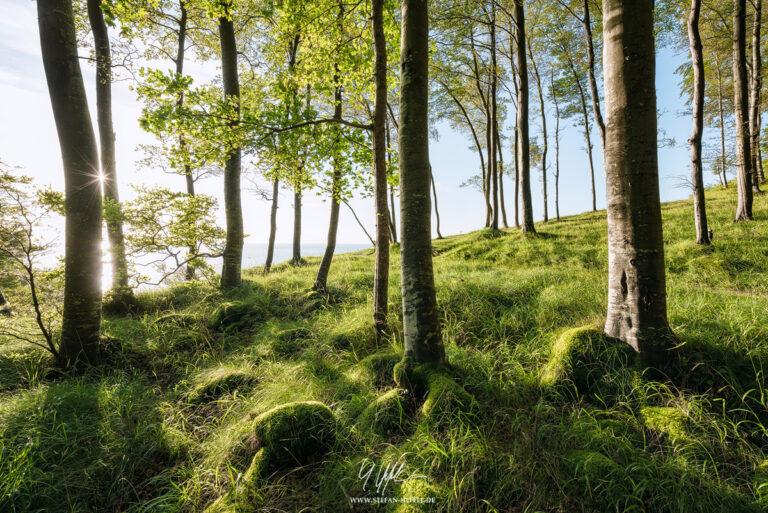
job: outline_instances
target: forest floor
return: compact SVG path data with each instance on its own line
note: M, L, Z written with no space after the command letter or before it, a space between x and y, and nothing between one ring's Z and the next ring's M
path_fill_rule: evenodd
M488 230L434 241L435 272L450 378L423 407L394 387L393 368L402 353L398 248L393 246L390 290L391 338L378 344L371 327L373 258L369 251L335 256L326 298L310 293L318 258L296 268L283 263L265 277L257 269L247 270L243 287L225 295L206 283L191 283L140 295L132 315L105 315L105 363L77 377L56 373L45 353L18 343L0 340L0 512L345 511L547 511L720 512L766 511L768 500L768 196L755 199L756 222L732 223L736 190L716 188L706 193L714 244L704 248L694 243L691 201L663 204L670 323L681 342L679 371L662 379L638 371L622 348L598 335L606 304L607 258L604 210L537 224L538 237L525 237L512 228L495 237ZM264 439L256 435L265 413L286 403L320 401L332 410L327 454L315 446L309 457L291 454L256 476L251 467ZM350 501L382 497L423 502L353 505ZM399 461L391 480L376 480L379 471ZM289 415L281 422L305 422Z

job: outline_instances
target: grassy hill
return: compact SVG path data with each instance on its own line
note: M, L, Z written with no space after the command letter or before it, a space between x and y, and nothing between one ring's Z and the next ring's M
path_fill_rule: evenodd
M249 269L243 288L226 295L202 282L141 295L132 316L105 316L106 364L79 376L59 375L40 351L11 341L0 341L0 511L158 511L348 511L351 498L423 498L422 502L354 505L354 511L671 511L765 511L768 499L768 197L756 197L756 222L734 224L735 190L708 190L709 218L716 238L710 248L695 245L690 201L663 205L670 322L680 341L681 369L664 379L648 377L634 367L624 349L602 338L597 329L605 312L607 256L604 211L537 225L539 236L530 239L511 229L496 237L486 230L435 241L435 273L451 379L440 383L435 400L424 406L394 388L393 368L402 353L397 246L393 250L390 308L393 337L378 344L371 329L372 256L365 252L336 256L331 270L329 297L308 294L318 260L298 268L280 264L268 277ZM281 422L302 434L307 419L296 401L319 401L331 408L332 416L311 403L328 427L326 452L309 436L256 473L254 457L265 443L264 424ZM400 474L378 495L375 481L378 470L399 461Z

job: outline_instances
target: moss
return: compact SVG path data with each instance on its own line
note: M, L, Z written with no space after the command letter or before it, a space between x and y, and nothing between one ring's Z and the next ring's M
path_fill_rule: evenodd
M610 458L599 452L586 450L573 450L567 454L565 460L574 475L578 475L591 481L600 480L609 480L610 476L618 473L622 471L621 467L614 461Z
M768 460L765 460L755 468L753 481L754 487L760 504L764 505L768 505Z
M380 387L391 385L393 382L393 377L394 369L400 358L395 352L389 351L387 352L377 353L370 355L359 362L359 366L371 373L373 380L375 386Z
M618 340L607 337L598 329L591 327L581 327L568 330L559 336L553 347L550 359L544 367L540 377L541 385L551 386L564 382L571 382L581 394L614 394L622 385L621 370L627 368L634 358L634 351L630 346Z
M257 416L253 422L253 432L258 445L265 449L261 455L254 458L249 469L251 475L255 479L276 468L300 466L310 462L314 457L325 453L336 442L336 418L332 411L324 404L314 401L284 404Z
M406 426L409 414L410 406L405 399L405 391L402 389L393 389L380 396L369 405L361 414L358 418L356 424L357 429L362 433L374 433L382 436L386 436L395 433L403 433Z
M187 400L191 403L195 404L211 400L219 397L225 394L237 391L246 391L251 389L258 382L258 378L251 369L244 369L236 367L226 366L220 366L218 367L201 373L197 381L187 395Z
M663 407L647 406L640 409L640 413L641 419L644 425L650 430L667 435L673 442L676 441L687 442L692 440L687 430L688 418L683 412L676 408L672 407Z
M434 511L438 509L438 501L441 494L441 490L438 486L431 484L424 478L413 478L406 480L401 484L399 494L400 499L409 502L403 502L395 505L392 510L395 513L419 513L429 511Z

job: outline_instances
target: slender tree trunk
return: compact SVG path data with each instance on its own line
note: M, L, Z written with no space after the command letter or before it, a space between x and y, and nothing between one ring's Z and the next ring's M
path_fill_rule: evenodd
M99 164L98 154L79 63L72 0L37 0L38 21L44 68L61 150L65 181L65 277L60 350L61 364L67 368L80 362L95 364L100 358L99 350L102 290L101 285L101 244L102 208L100 183L96 174Z
M754 9L754 13L752 33L752 72L750 88L750 95L749 118L750 127L752 186L754 192L760 192L760 184L762 169L762 163L759 157L759 147L761 123L760 110L760 94L762 86L761 67L761 19L762 5L761 0L753 0Z
M226 241L224 251L221 279L221 289L228 289L239 286L241 282L241 271L243 244L244 240L240 185L241 163L241 149L237 143L229 152L225 165L224 176L224 192L226 223ZM234 28L229 11L231 4L229 0L224 1L225 15L219 19L219 30L221 49L223 87L224 93L227 97L236 102L235 117L230 123L231 130L237 130L239 125L240 105L240 92L237 62L237 51Z
M491 58L490 81L490 116L488 122L488 150L489 172L491 180L493 213L491 227L493 231L498 231L500 214L499 209L499 193L497 151L496 145L498 140L496 132L497 124L497 71L496 48L496 22L495 3L492 7L492 14L490 22L490 39L491 43L490 48Z
M536 80L538 94L540 106L542 126L542 136L543 140L542 149L542 181L543 203L543 218L544 222L548 222L548 206L547 183L547 161L548 143L546 119L546 112L542 85L536 62L534 58L533 53L529 47L529 53L534 71L534 75Z
M340 156L337 149L333 158L332 190L331 207L329 226L326 247L318 270L313 288L316 291L323 293L327 292L327 279L335 250L338 226L340 207L342 173L341 168ZM334 113L334 119L338 120L342 120L342 95L341 86L337 85L335 89L334 102L335 102ZM337 131L336 140L336 146L338 147L341 141L341 125L336 125L335 130ZM337 80L338 85L338 66L336 66ZM383 200L386 206L386 195ZM387 233L387 242L390 236Z
M388 185L390 206L388 210L388 214L390 235L390 242L396 244L398 243L397 234L395 212L394 186L390 183ZM388 119L385 112L385 118L386 122L385 124L386 146L386 166L387 170L390 169L391 163L391 151L390 128ZM385 47L383 51L387 51ZM386 100L385 102L385 110L386 108Z
M718 100L719 118L720 132L721 154L721 181L725 189L727 189L728 185L726 169L726 154L725 141L724 110L723 106L722 75L718 65L716 62L718 81Z
M749 130L747 84L745 48L746 44L745 35L745 22L746 0L734 0L733 27L733 71L735 120L737 141L737 172L738 202L735 220L739 221L752 219L752 205L753 201L752 186L751 153Z
M101 0L88 0L87 9L91 30L93 34L96 62L96 97L97 121L100 143L101 159L100 159L104 199L117 209L117 216L111 216L106 220L112 266L112 289L116 303L123 303L133 295L128 283L128 273L122 221L119 214L120 208L115 155L115 137L112 118L112 96L111 92L112 74L111 52L108 31L101 6Z
M1 289L0 290L0 315L6 316L7 317L11 316L11 309Z
M514 130L514 153L515 175L515 198L514 202L515 210L515 227L520 228L519 215L520 183L520 164L519 127L517 118L516 118ZM520 95L519 92L518 71L514 61L516 53L515 44L515 37L509 37L509 55L513 86L514 84L515 105L519 106ZM510 15L510 21L509 34L515 34L515 29L514 18Z
M438 207L436 189L434 177L431 164L430 164L429 168L430 172L430 178L433 197L434 205L434 210L436 218L436 231L438 239L443 239L440 229L440 219Z
M486 98L480 80L480 74L473 32L470 32L470 38L473 60L473 75L474 81L481 103L486 120L486 150L490 147L490 130L491 109L489 102ZM483 167L482 182L483 186L483 190L486 206L486 214L485 227L490 227L492 223L492 216L494 215L491 202L491 168L492 166L490 156L487 167Z
M673 336L667 322L664 253L658 179L656 94L655 89L655 57L653 29L653 0L604 0L604 64L607 116L605 157L607 186L607 211L609 258L609 283L606 334L624 341L635 349L647 365L655 366L665 361Z
M687 23L690 50L692 58L693 74L693 128L689 142L691 150L691 167L694 209L694 217L696 232L696 240L698 244L710 244L708 231L703 178L702 151L703 121L703 115L705 87L705 80L702 43L699 31L699 19L701 7L701 0L692 0L690 13Z
M587 48L588 64L588 79L595 121L598 127L600 135L603 150L605 146L605 124L602 115L600 105L600 98L595 73L595 55L589 6L589 0L583 0L584 17L582 21L584 29Z
M555 129L555 200L556 220L560 221L559 202L559 177L560 173L559 162L559 154L560 110L554 83L554 69L551 72L551 81L552 97L555 108L555 122L556 120Z
M506 211L503 181L504 174L503 165L503 156L502 147L500 141L500 131L498 125L498 117L497 117L495 129L496 145L498 152L498 160L499 200L501 213L504 228L509 228Z
M295 265L298 265L302 262L301 251L302 203L302 193L300 185L298 183L294 185L294 225L292 245L292 258L291 262Z
M388 222L390 215L387 203L387 150L390 145L389 128L387 121L387 61L386 38L384 31L384 0L372 0L371 8L372 12L371 25L374 54L374 108L372 142L375 208L376 214L376 230L373 313L374 326L377 334L382 334L388 330L388 295L390 256L389 238L391 232L396 240L396 229L390 230ZM394 195L390 187L390 199L394 209ZM394 222L394 210L391 211L391 221Z
M590 169L590 174L592 198L592 210L593 212L597 211L596 202L596 190L594 164L591 139L591 129L589 121L589 116L587 107L585 94L580 79L573 63L569 57L569 64L573 74L575 82L579 91L584 125L584 132Z
M529 94L526 49L525 22L523 0L515 0L514 3L517 43L516 47L518 67L519 93L517 122L519 134L520 164L520 182L523 217L522 232L527 233L535 233L531 195L530 178L529 113Z
M264 267L264 272L265 274L269 273L273 262L277 222L278 202L279 192L279 178L274 178L273 185L272 202L270 216L270 230L268 242L267 255Z
M428 116L429 89L428 82L428 0L402 0L402 26L400 74L400 112L399 132L401 195L401 275L405 356L412 358L417 362L444 363L445 357L436 299L432 260L431 223Z
M520 182L520 168L519 157L520 153L519 146L519 130L516 122L514 130L515 149L514 153L515 167L515 199L514 203L515 211L515 227L520 228L519 216Z

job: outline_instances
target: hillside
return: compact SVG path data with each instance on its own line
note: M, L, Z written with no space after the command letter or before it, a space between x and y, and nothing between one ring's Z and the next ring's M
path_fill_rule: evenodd
M495 237L486 230L434 241L436 280L447 354L455 382L440 383L440 400L422 406L394 388L393 369L401 354L398 251L393 247L390 296L391 340L377 343L370 325L373 256L368 251L335 256L328 298L308 293L319 258L302 267L278 266L267 277L249 269L244 286L225 296L209 284L195 283L140 295L137 310L127 317L108 314L104 322L107 363L80 376L60 375L41 351L9 340L0 341L0 511L158 511L347 511L352 498L376 498L376 473L388 463L406 463L380 496L422 498L425 502L353 506L355 511L702 511L763 511L768 505L768 253L768 196L755 197L755 222L732 223L736 191L708 190L707 202L715 243L708 248L695 245L690 201L663 204L670 323L681 342L679 372L662 379L637 372L623 348L604 340L595 329L606 311L607 256L604 211L537 225L539 237L525 237L512 228ZM266 435L258 435L273 408L298 401L320 401L332 409L332 432L327 433L328 452L301 446L315 456L296 468L284 453L279 467L254 474L254 458ZM306 419L296 406L284 421L299 430Z

